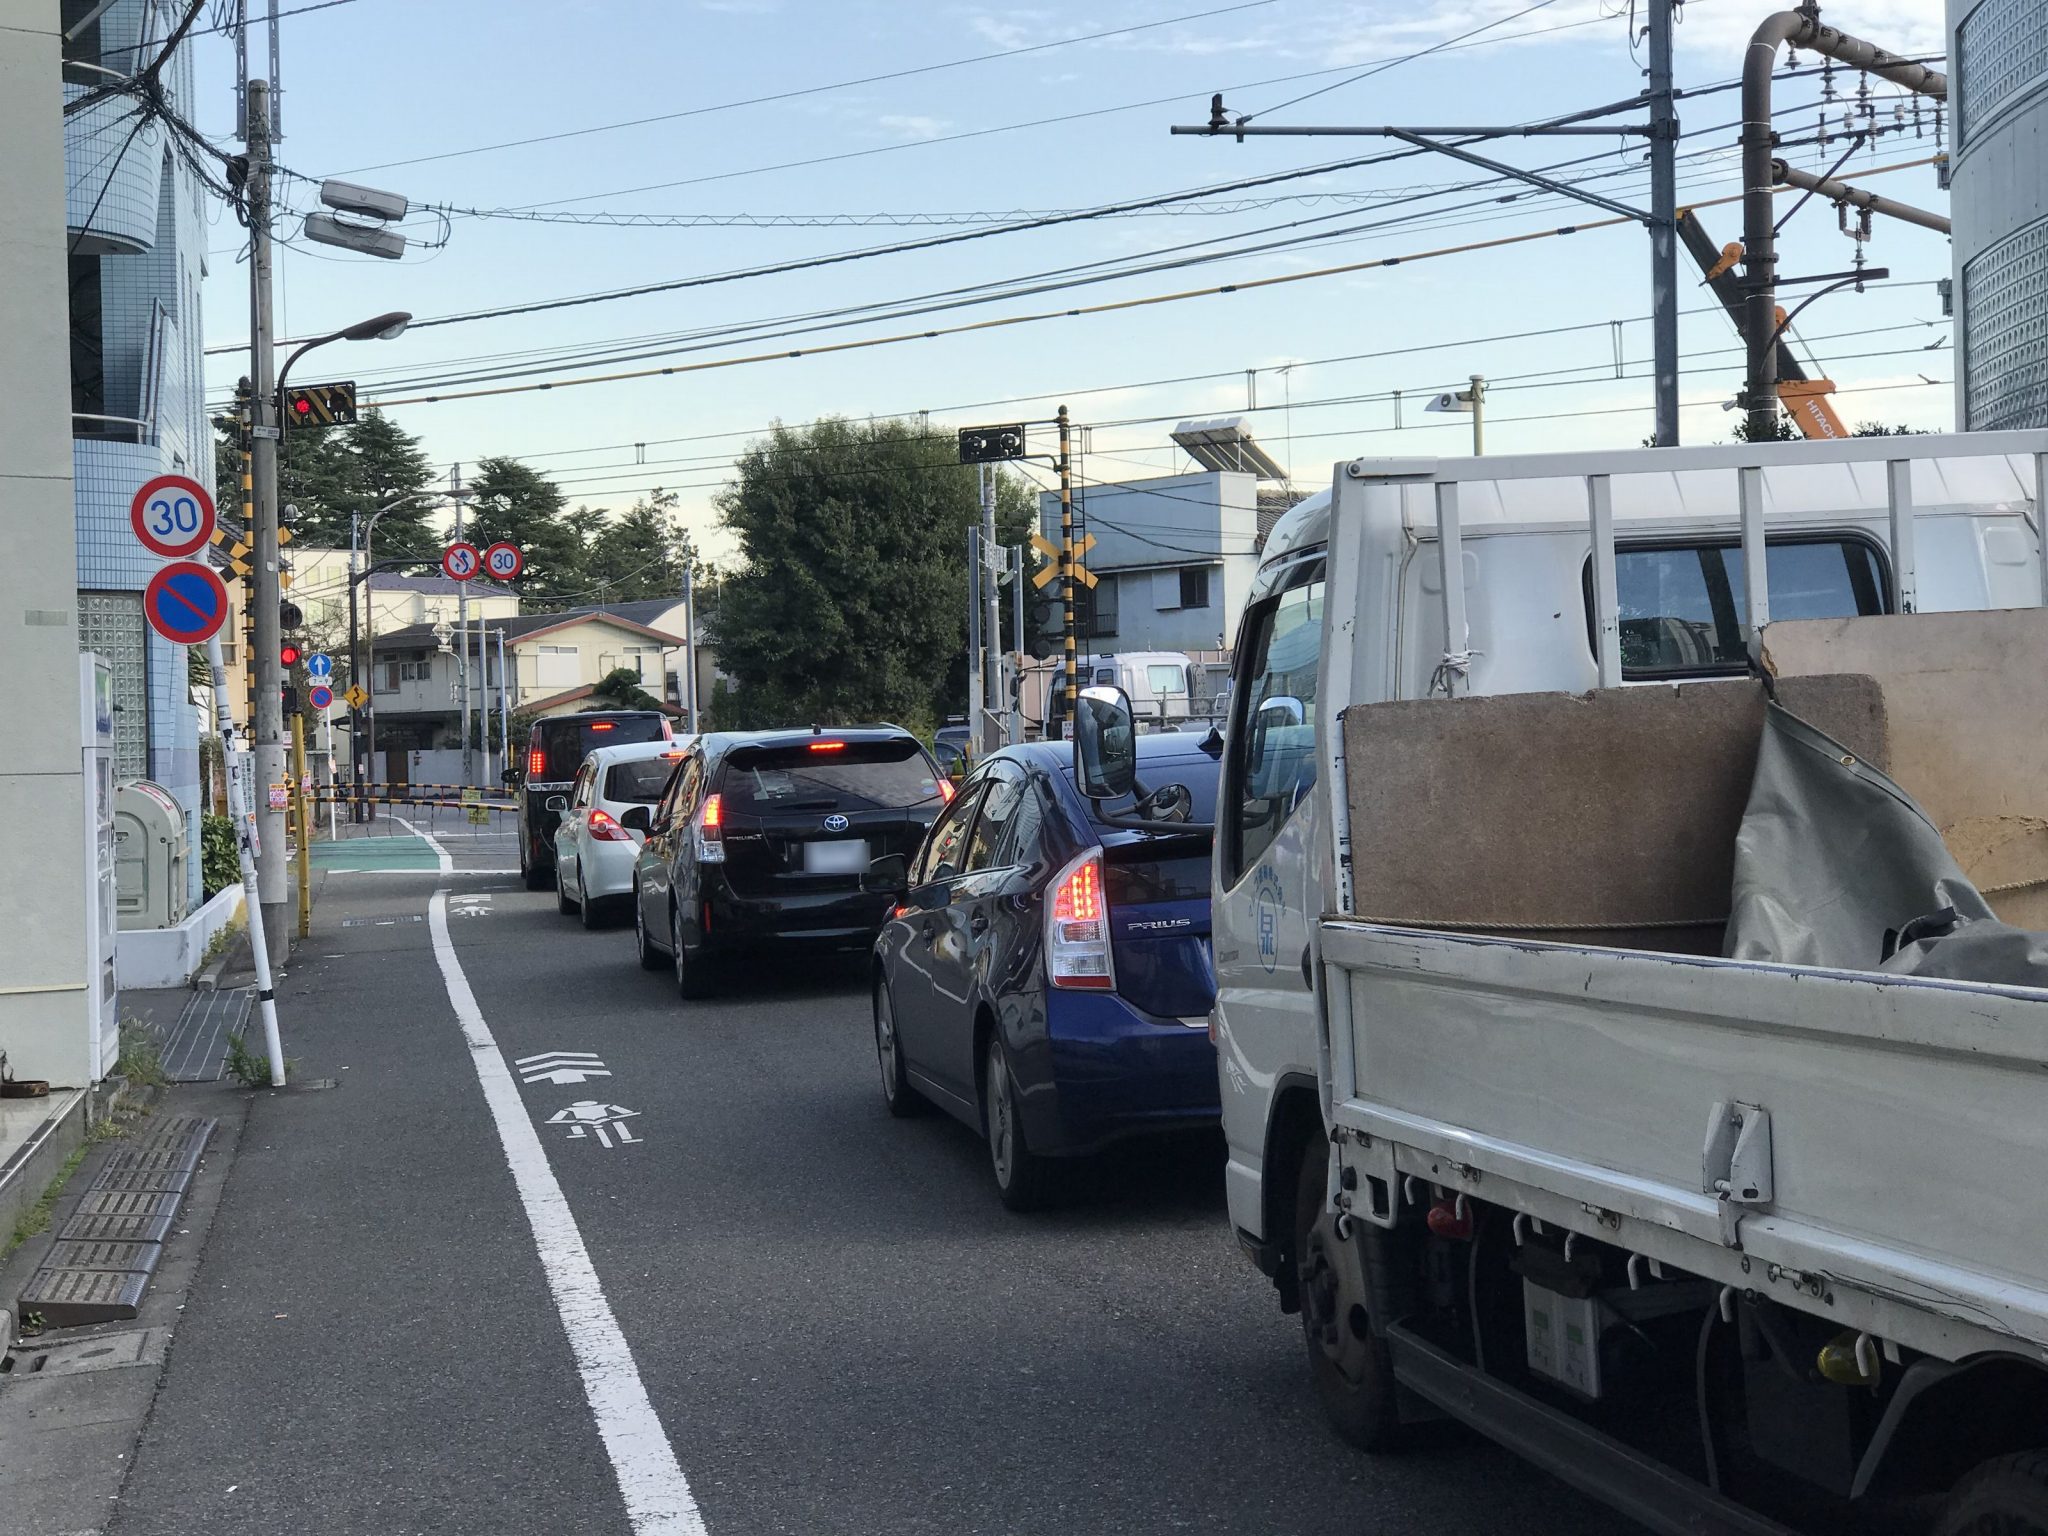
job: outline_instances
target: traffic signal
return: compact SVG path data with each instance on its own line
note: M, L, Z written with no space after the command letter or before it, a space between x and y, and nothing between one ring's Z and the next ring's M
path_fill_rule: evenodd
M1001 461L1021 458L1025 453L1025 427L1021 424L961 429L958 435L958 460L963 464Z
M317 427L354 424L357 420L356 384L352 381L286 388L283 414L291 426Z
M284 667L289 668L299 663L303 657L304 653L302 646L295 641L287 640L280 645L280 662Z
M290 631L302 627L304 622L303 612L297 604L289 601L281 601L279 610L281 630Z

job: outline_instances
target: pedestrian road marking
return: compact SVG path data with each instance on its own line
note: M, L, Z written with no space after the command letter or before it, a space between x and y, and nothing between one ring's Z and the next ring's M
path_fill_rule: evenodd
M521 1059L515 1062L524 1082L531 1084L545 1081L561 1085L580 1083L591 1077L611 1077L611 1073L595 1053L583 1052L550 1052Z
M483 1016L450 937L446 890L436 890L428 911L435 957L534 1237L538 1253L602 1440L613 1467L634 1536L707 1536L707 1527L600 1282L588 1250L507 1062Z
M623 1123L625 1119L638 1117L639 1112L594 1100L583 1100L575 1103L549 1117L547 1124L567 1124L569 1139L582 1139L591 1134L606 1150L613 1147L612 1136L616 1136L620 1144L635 1143L641 1141Z

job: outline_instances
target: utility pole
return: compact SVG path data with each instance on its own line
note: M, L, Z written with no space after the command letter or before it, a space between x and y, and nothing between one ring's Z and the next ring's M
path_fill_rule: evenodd
M1077 704L1077 677L1075 619L1076 583L1074 565L1071 441L1071 426L1068 408L1062 403L1057 415L1059 449L1058 466L1061 513L1061 626L1063 638L1063 672L1062 687L1064 706L1061 737L1071 730Z
M503 760L498 768L501 776L512 768L513 760L509 732L510 709L508 688L509 679L506 667L505 632L502 622L496 632L497 662L499 693L500 733Z
M1022 678L1026 654L1025 598L1024 591L1029 545L1018 545L1014 551L1013 614L1016 663L1009 678L1008 719L1009 743L1018 744L1025 740L1021 697Z
M694 575L695 553L693 543L686 532L681 539L681 599L685 609L685 665L679 700L687 711L688 731L693 735L701 732L698 709L696 622L694 600Z
M1470 376L1473 452L1475 457L1484 455L1483 418L1485 387L1484 376L1475 374Z
M985 676L981 580L982 548L979 528L971 523L966 531L967 569L969 578L967 670L969 731L967 749L970 760L978 760L982 754L982 724Z
M467 618L468 582L460 582L458 586L458 616L456 642L462 772L463 785L474 785L474 757L471 739L471 721ZM464 498L461 483L461 464L452 465L450 475L451 497L455 502L455 542L464 540Z
M1675 153L1679 134L1673 92L1673 0L1650 0L1647 9L1649 145L1651 179L1649 233L1651 245L1652 341L1654 384L1654 441L1661 446L1679 444L1678 377L1677 215Z
M283 730L279 562L278 424L273 352L271 159L269 85L251 78L246 89L247 117L244 126L248 165L245 187L252 246L250 267L252 456L254 503L252 595L255 687L254 760L259 837L258 890L272 962L281 962L288 950L285 812L271 808L269 789L286 781Z
M1343 136L1391 138L1632 220L1649 230L1652 248L1652 317L1655 441L1660 446L1678 446L1678 331L1677 327L1675 145L1680 132L1673 101L1672 34L1675 10L1684 0L1646 0L1649 60L1647 87L1635 97L1533 123L1486 126L1254 126L1249 115L1232 116L1217 93L1206 125L1172 125L1170 134L1244 139L1254 136ZM1605 135L1645 138L1650 144L1651 206L1648 210L1473 152L1468 145L1506 138L1596 137ZM1588 121L1646 106L1648 122L1609 126Z
M982 632L984 639L985 670L984 707L990 714L1000 710L1002 685L1000 592L996 562L1000 549L996 539L996 466L992 463L983 466L981 513L981 560L976 579L985 583L986 605ZM993 751L998 739L993 720L977 715L969 738Z

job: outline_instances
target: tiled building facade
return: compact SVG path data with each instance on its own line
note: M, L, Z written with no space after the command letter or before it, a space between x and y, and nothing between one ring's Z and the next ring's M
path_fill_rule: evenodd
M199 296L209 229L210 194L176 151L163 122L139 123L131 97L115 95L65 120L80 644L110 659L115 671L118 772L159 782L186 808L196 846L188 865L192 899L198 898L199 718L190 690L187 651L151 635L142 617L141 591L162 562L139 546L129 526L129 500L141 483L172 471L212 484L212 460L204 404ZM117 0L66 44L66 101L151 61L181 10L163 0ZM172 106L189 121L195 117L190 49L180 49L161 80ZM65 0L66 28L97 9L82 0Z

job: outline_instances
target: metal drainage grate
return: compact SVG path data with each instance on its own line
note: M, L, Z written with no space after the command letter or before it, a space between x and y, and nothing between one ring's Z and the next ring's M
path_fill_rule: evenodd
M172 1230L177 1196L134 1196L138 1199L162 1199L173 1208L160 1214L75 1214L59 1231L59 1240L105 1240L161 1243Z
M167 1074L177 1082L216 1081L224 1076L228 1034L246 1032L254 1000L253 987L196 993L185 1007L161 1050L161 1057Z
M21 1313L39 1312L48 1327L69 1327L111 1320L135 1318L150 1276L147 1271L65 1270L46 1268L38 1270L20 1296Z
M180 1203L177 1193L122 1190L94 1190L82 1198L73 1219L88 1218L163 1219L167 1221L175 1216Z

